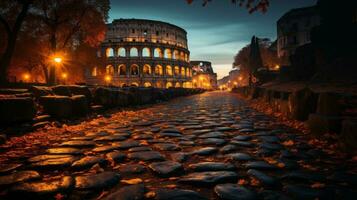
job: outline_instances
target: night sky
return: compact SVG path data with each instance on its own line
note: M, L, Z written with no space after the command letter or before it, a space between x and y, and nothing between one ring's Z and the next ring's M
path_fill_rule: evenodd
M258 13L248 14L247 10L236 5L229 3L229 0L214 0L205 7L201 7L202 0L195 0L193 4L188 5L185 0L111 0L110 23L113 19L124 18L136 18L158 20L168 22L179 26L185 29L188 33L188 43L191 54L191 60L203 60L212 61L214 70L218 74L218 78L225 76L231 70L234 55L243 47L250 42L251 37L255 35L259 37L266 37L276 40L276 21L286 12L293 8L315 5L316 0L271 0L271 6L266 14Z

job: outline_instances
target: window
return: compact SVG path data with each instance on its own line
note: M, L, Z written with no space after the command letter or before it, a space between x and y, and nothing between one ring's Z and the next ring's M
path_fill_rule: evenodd
M114 52L113 48L107 48L106 51L106 57L113 57L114 56Z
M118 74L122 76L125 75L126 75L126 66L124 65L120 65L118 68Z
M135 29L132 29L132 33L135 33Z
M162 53L161 49L157 48L154 50L154 57L161 58L162 58Z
M163 75L163 69L161 65L157 65L155 68L155 75Z
M126 52L125 48L121 47L118 49L118 56L121 57L126 57Z
M170 65L167 65L166 68L166 75L171 76L173 75L172 68Z
M156 35L158 36L159 35L159 31L156 31Z
M146 64L143 66L143 74L146 75L150 75L151 73L151 69L150 65Z
M130 57L138 57L138 49L134 47L130 49Z
M139 75L139 67L136 65L132 65L130 68L130 74L134 76Z
M166 33L166 37L169 37L169 33Z
M143 48L142 52L142 56L145 57L150 57L150 49L146 47L144 48Z
M97 68L98 67L94 67L92 71L92 76L94 76L94 77L98 75Z
M169 59L173 58L172 57L172 54L170 49L165 49L164 56L164 58Z
M146 36L147 34L147 30L144 30L143 34Z
M115 74L114 73L114 67L112 65L108 65L106 68L106 74L111 75Z

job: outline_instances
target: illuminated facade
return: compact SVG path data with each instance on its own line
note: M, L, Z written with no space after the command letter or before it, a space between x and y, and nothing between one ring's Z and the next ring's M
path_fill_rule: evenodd
M98 52L98 57L104 57L105 63L103 66L96 66L91 68L86 74L86 78L87 84L94 85L108 84L121 87L126 86L155 87L159 88L180 87L191 87L192 73L189 61L190 54L187 44L187 34L185 30L177 26L167 23L159 21L136 19L118 19L109 24L105 39Z
M192 82L193 87L196 88L213 89L217 89L217 75L213 70L211 62L205 61L192 61L190 62L193 73Z

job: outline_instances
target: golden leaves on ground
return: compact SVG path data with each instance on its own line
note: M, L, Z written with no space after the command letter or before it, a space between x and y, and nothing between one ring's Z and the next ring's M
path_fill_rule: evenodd
M250 184L249 183L247 180L243 179L239 179L238 184L243 186L244 185Z
M123 183L127 183L125 184L133 185L138 184L143 182L143 180L139 178L135 178L133 179L124 179L120 181Z
M157 194L153 191L149 191L151 192L147 192L145 195L146 198L149 199L154 198L156 195Z
M294 141L292 140L289 140L282 142L282 145L287 146L293 146L294 145Z
M267 157L262 158L267 162L272 165L274 165L280 168L284 168L285 166L285 164L274 159L275 158Z

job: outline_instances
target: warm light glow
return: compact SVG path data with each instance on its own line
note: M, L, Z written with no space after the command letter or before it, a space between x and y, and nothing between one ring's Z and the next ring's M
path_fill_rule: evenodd
M234 85L237 85L239 83L235 82L234 81Z
M112 76L106 75L105 77L105 81L108 82L110 82L112 78L110 77Z
M64 79L67 79L68 75L67 73L62 73L61 77Z
M29 80L30 79L30 75L27 73L23 75L24 80Z
M198 82L194 79L193 82L194 83Z
M231 83L230 79L228 82L229 83Z
M239 78L239 82L240 81L244 78L240 76Z
M280 68L280 65L276 65L275 68L277 70L281 69Z
M56 56L56 58L55 56L53 60L55 61L53 62L60 63L62 62L62 58L58 56Z

